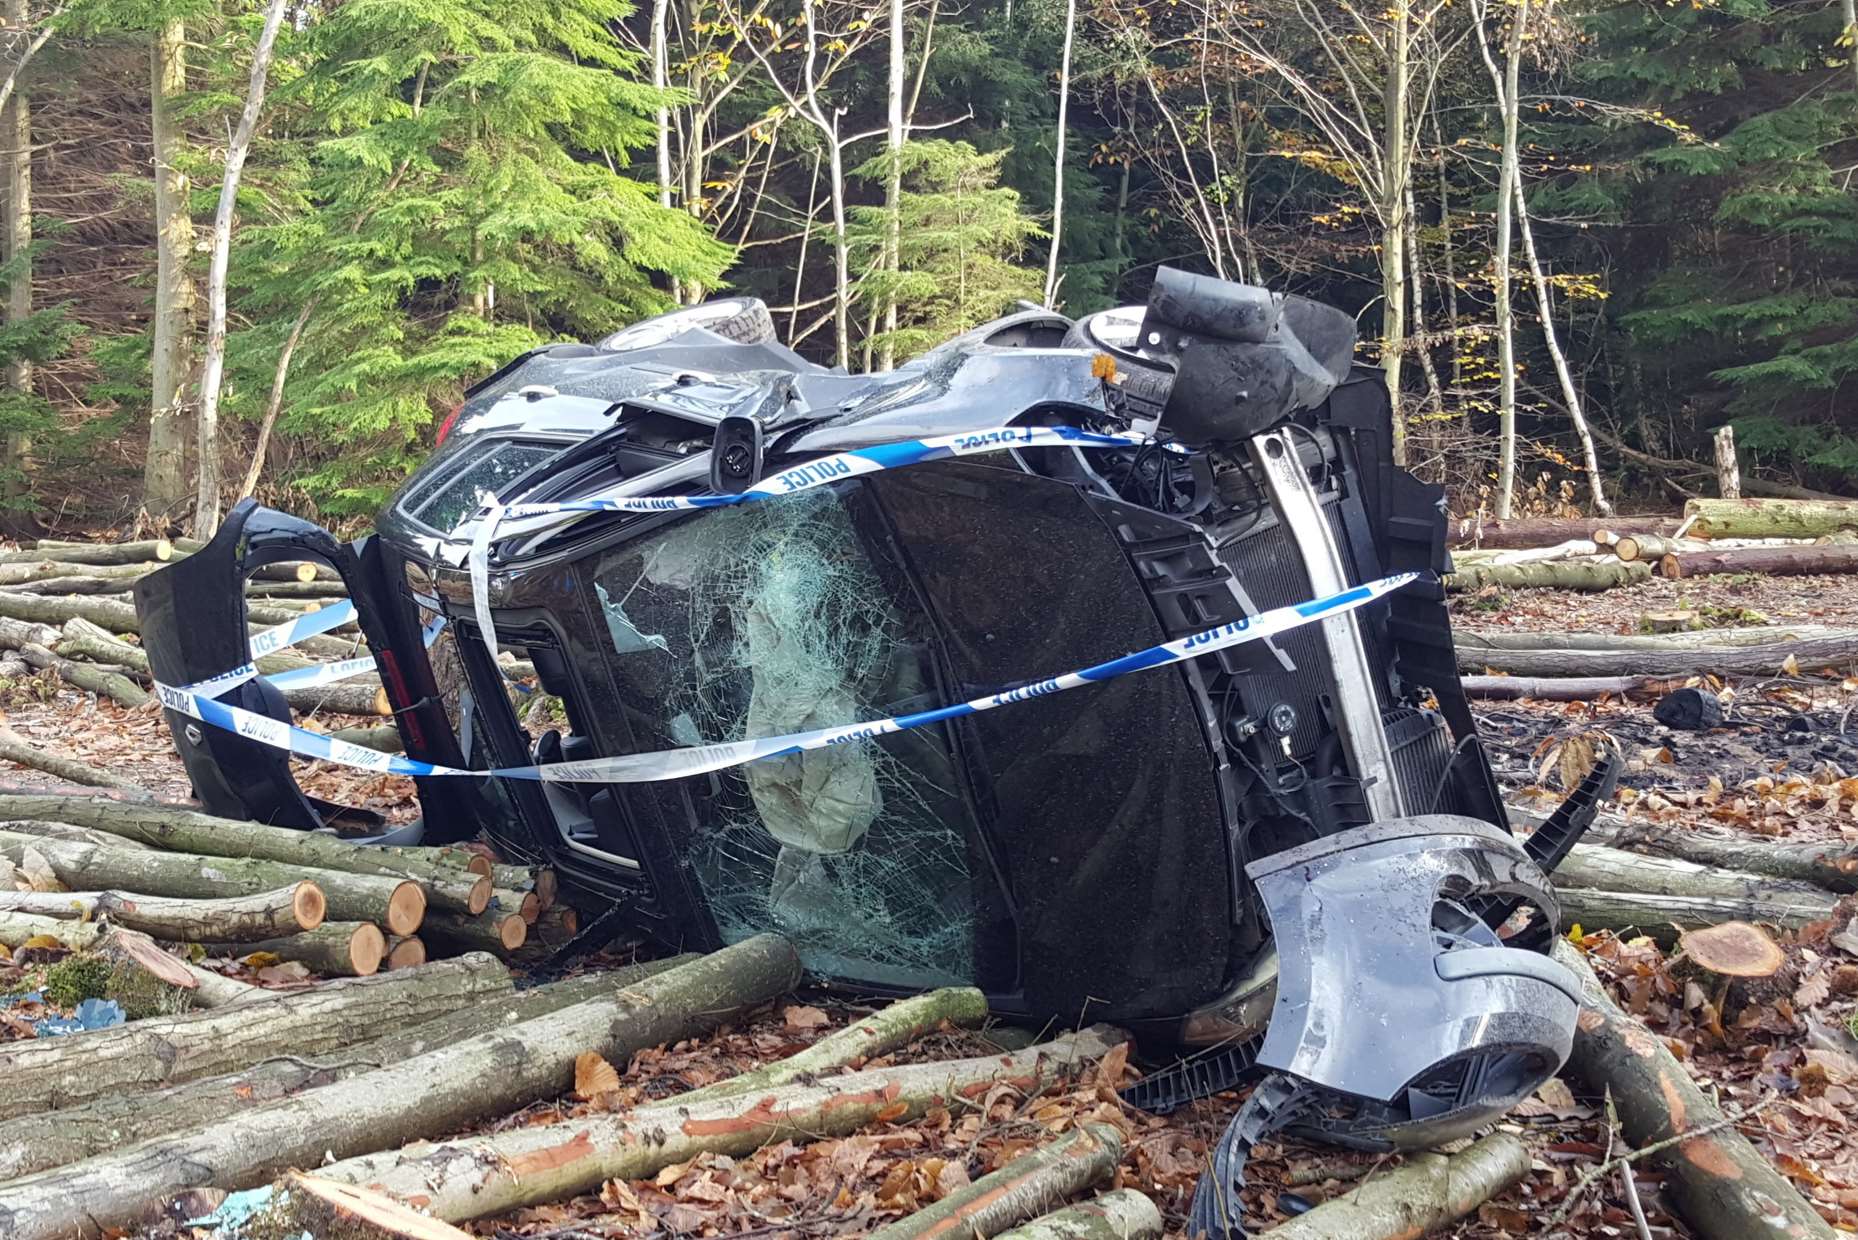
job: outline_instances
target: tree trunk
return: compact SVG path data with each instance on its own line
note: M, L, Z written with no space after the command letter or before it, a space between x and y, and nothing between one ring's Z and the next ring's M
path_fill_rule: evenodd
M1488 662L1501 664L1501 655L1487 652L1546 649L1614 652L1624 650L1667 652L1730 647L1750 647L1858 636L1858 630L1822 625L1777 625L1756 627L1712 629L1656 634L1558 633L1459 630L1454 637L1460 650L1472 650Z
M74 795L0 794L0 816L69 822L169 852L233 857L350 873L416 880L425 890L433 908L475 914L488 907L493 881L441 856L451 850L407 848L388 849L346 842L329 835L227 819L168 804L128 803Z
M0 911L0 945L15 951L35 937L49 937L72 951L82 951L93 947L104 932L104 927L95 923L48 917L28 913ZM0 1117L4 1117L6 1100L0 1097ZM0 1066L6 1063L6 1056L0 1052Z
M1076 21L1076 0L1067 0L1064 35L1059 72L1059 95L1055 137L1052 229L1042 301L1047 309L1055 309L1059 282L1058 269L1062 236L1064 180L1068 133L1068 104L1073 38Z
M273 1234L317 1237L338 1236L366 1240L474 1240L469 1234L367 1188L333 1182L293 1169L273 1188L264 1224L279 1229Z
M1715 465L1717 469L1720 498L1727 500L1741 499L1741 483L1735 448L1733 425L1725 425L1716 432L1714 439ZM1848 9L1853 0L1843 0Z
M354 1043L357 1031L391 1026L452 1011L510 991L509 975L499 961L479 955L374 978L345 980L233 1007L142 1021L72 1037L0 1045L0 1063L9 1087L0 1097L0 1119L57 1109L236 1070L274 1055L312 1055ZM127 1176L121 1188L144 1200L162 1191L162 1185ZM0 1206L0 1221L9 1218Z
M1777 675L1790 656L1801 670L1843 666L1858 661L1858 632L1838 636L1749 646L1700 647L1686 644L1663 648L1634 644L1608 649L1563 648L1501 649L1460 644L1457 653L1460 670L1481 671L1487 668L1516 675L1544 677L1605 676Z
M1591 431L1583 411L1583 402L1561 344L1554 322L1550 287L1536 250L1529 213L1518 170L1513 188L1516 217L1535 291L1546 346L1551 356L1563 397L1581 447L1595 511L1602 516L1612 516L1613 507L1607 498Z
M193 247L193 227L188 208L189 181L181 170L183 139L181 126L173 115L174 99L186 91L185 30L183 21L171 18L158 27L151 38L151 118L154 165L154 227L157 245L157 276L153 307L153 333L151 415L144 473L143 506L159 520L169 519L185 502L186 385L192 354L194 288L189 269Z
M254 53L247 94L240 120L227 149L222 184L215 216L208 284L208 325L196 420L198 477L193 534L209 540L218 527L221 509L218 410L224 367L227 326L227 291L231 236L236 208L237 191L261 111L273 51L287 0L271 0Z
M520 949L527 940L528 924L518 911L492 910L473 916L449 912L436 913L427 917L420 927L422 940L439 955L483 951L506 956Z
M1427 404L1433 419L1441 423L1445 417L1443 388L1432 354L1425 311L1425 280L1422 266L1417 207L1413 179L1409 176L1406 190L1407 246L1407 281L1409 288L1411 331L1414 351L1420 363L1427 387Z
M178 553L174 544L168 539L153 539L116 543L62 544L56 547L56 554L49 554L43 544L34 549L0 552L0 564L41 564L52 562L67 565L108 565L113 566L140 565L149 570L175 558Z
M1508 588L1541 588L1595 592L1650 579L1650 565L1620 561L1606 562L1546 561L1520 564L1484 566L1473 564L1445 576L1447 590L1474 590L1489 586Z
M353 682L338 682L312 687L288 688L283 692L287 702L298 714L307 715L324 712L356 716L391 717L391 705L384 690L379 683Z
M1673 828L1654 823L1629 821L1595 828L1588 838L1605 839L1612 847L1657 856L1676 857L1699 864L1809 884L1836 893L1858 892L1858 843L1842 840L1815 842L1792 842L1724 832Z
M849 312L851 292L848 239L846 219L846 193L842 149L836 116L825 134L829 154L830 196L833 225L835 273L834 308L835 364L847 371L850 367Z
M132 1135L141 1141L204 1126L311 1089L381 1069L599 997L698 957L686 956L539 985L519 992L499 992L376 1038L326 1051L327 1063L280 1056L224 1074L141 1093L105 1096L79 1106L11 1119L0 1142L0 1182L115 1151Z
M1731 499L1691 499L1685 505L1686 518L1695 518L1694 533L1701 537L1794 537L1815 538L1858 527L1858 500Z
M1593 539L1596 533L1610 529L1673 536L1683 523L1683 519L1652 516L1627 516L1610 518L1514 518L1507 520L1492 520L1475 515L1455 518L1448 523L1447 540L1452 547L1477 547L1501 549L1533 548L1578 539Z
M1674 941L1678 931L1717 925L1729 921L1745 921L1770 924L1793 930L1830 916L1837 899L1830 893L1806 891L1772 899L1662 895L1606 891L1587 888L1557 887L1564 927L1577 924L1587 931L1603 929L1644 934L1666 944Z
M1654 678L1641 676L1587 677L1544 677L1469 674L1461 676L1459 683L1468 697L1484 700L1590 701L1605 695L1624 695L1644 691L1656 691L1661 682Z
M1124 1188L1108 1192L1086 1201L1054 1211L1000 1234L995 1240L1160 1240L1163 1230L1160 1212L1148 1197L1133 1188Z
M1664 555L1659 562L1660 574L1668 578L1681 578L1719 573L1752 573L1777 576L1810 575L1837 575L1858 572L1858 546L1828 545L1738 549L1719 551L1678 552Z
M0 910L28 912L46 916L92 919L107 918L111 924L171 942L225 941L243 943L311 931L323 924L325 898L316 884L307 881L252 896L197 900L170 899L120 891L92 893L0 893ZM11 830L10 825L0 825L0 830Z
M1454 566L1460 569L1479 566L1494 566L1591 557L1601 554L1601 545L1593 540L1575 539L1549 546L1505 550L1491 549L1458 549L1452 553ZM1621 559L1632 559L1622 555Z
M1398 3L1391 8L1383 102L1383 125L1379 195L1381 225L1380 254L1382 309L1381 359L1392 413L1392 453L1395 464L1407 464L1407 429L1402 391L1403 358L1407 342L1406 321L1407 287L1406 259L1407 233L1411 223L1407 216L1407 191L1411 170L1408 92L1411 32L1411 15L1408 6Z
M1715 1103L1695 1083L1661 1040L1619 1009L1606 994L1579 951L1565 941L1556 942L1554 956L1581 979L1584 997L1567 1071L1594 1096L1610 1093L1627 1140L1640 1149L1673 1142L1647 1159L1666 1174L1665 1189L1682 1216L1702 1240L1745 1240L1756 1235L1832 1240L1836 1234L1761 1152L1724 1120Z
M121 847L142 848L147 846L132 843L109 834L68 823L34 819L0 819L0 831L23 835L30 835L71 842L96 844L108 847Z
M141 708L150 701L149 696L132 680L118 672L62 658L46 647L25 642L18 647L20 657L31 666L43 670L54 670L67 684L106 697L129 709ZM135 786L114 779L112 786Z
M239 498L250 497L255 493L269 449L271 438L282 407L289 368L296 348L309 321L319 304L320 298L311 297L303 306L280 350L266 407L253 448L251 461L240 485Z
M813 1139L852 1133L882 1114L897 1123L952 1099L982 1097L995 1082L1010 1081L1029 1092L1106 1054L1115 1042L1095 1028L1015 1053L851 1073L813 1084L791 1084L779 1089L685 1106L652 1107L358 1158L321 1169L328 1178L378 1187L405 1200L423 1196L432 1215L452 1221L496 1215L530 1203L550 1201L595 1189L606 1180L644 1178L705 1151L739 1156L786 1137Z
M311 930L253 942L206 944L210 953L245 956L261 952L304 964L319 974L352 977L368 977L378 972L387 952L385 937L377 926L364 922L326 922Z
M1858 0L1841 0L1841 12L1843 25L1842 40L1848 48L1848 60L1854 80L1854 87L1858 89Z
M798 982L802 971L790 945L775 936L759 936L663 974L533 1021L481 1035L192 1130L131 1145L89 1160L0 1185L0 1218L10 1221L12 1240L65 1240L75 1219L92 1230L123 1224L149 1199L204 1185L234 1188L256 1184L284 1169L387 1148L414 1138L454 1130L481 1116L505 1113L567 1088L578 1056L591 1049L621 1063L638 1050L702 1033L746 1008L783 994ZM578 1147L570 1146L565 1167L547 1159L479 1167L483 1174L521 1177L524 1187L553 1183L596 1158L572 1158ZM408 979L452 967L444 963L357 981L337 982L276 1002L323 1001L332 993L367 987L393 988ZM680 1116L652 1126L669 1140L690 1123ZM421 1146L412 1158L441 1157L453 1146ZM21 1113L36 1109L36 1101L19 1105L10 1091L0 1104ZM245 1009L233 1010L249 1029L266 1028ZM434 1188L431 1212L443 1218L441 1190ZM472 1199L495 1213L495 1199L487 1192ZM25 1051L2 1050L0 1063ZM368 1173L352 1180L369 1184L378 1177ZM723 1102L717 1108L741 1110L741 1103ZM95 1051L79 1057L95 1068ZM86 1036L92 1047L109 1033ZM642 1143L636 1151L671 1149ZM943 1081L950 1065L933 1066ZM860 1124L879 1107L862 1109Z
M1484 1202L1523 1180L1530 1173L1531 1157L1528 1146L1516 1135L1499 1131L1450 1156L1436 1153L1409 1154L1401 1165L1270 1230L1273 1240L1396 1240L1432 1232L1477 1211Z
M0 142L5 151L0 177L5 186L4 211L4 260L17 268L6 290L5 318L8 325L20 324L32 314L32 265L30 253L33 237L32 188L32 131L29 99L24 91L15 90L0 109ZM6 495L16 498L27 491L25 472L31 448L28 432L17 430L6 433L0 469ZM29 400L33 389L32 361L22 356L7 365L7 386L20 398ZM7 23L22 37L31 24L28 0L6 0Z
M1090 1123L1047 1145L1029 1150L997 1170L897 1222L873 1231L870 1240L940 1240L944 1237L991 1237L1111 1177L1123 1153L1122 1138L1115 1128Z
M883 267L892 282L884 296L882 327L884 336L877 355L877 370L888 372L895 366L894 334L899 326L894 283L900 272L902 174L901 156L907 133L904 99L905 79L905 51L904 0L889 0L889 28L886 149L889 157L885 188L885 234ZM924 48L925 65L929 50Z
M1512 517L1515 491L1517 398L1514 313L1512 303L1512 249L1515 194L1520 185L1519 158L1520 60L1529 11L1526 0L1513 11L1501 77L1487 47L1481 9L1476 18L1477 34L1497 89L1502 136L1497 194L1496 233L1493 257L1494 312L1499 336L1500 391L1499 396L1499 470L1496 515L1500 521Z
M493 888L491 910L503 914L517 914L527 926L534 926L541 912L540 899L533 890L519 891L506 888Z
M426 911L425 895L417 882L389 876L348 873L250 858L225 858L99 847L0 832L0 854L14 858L29 844L47 859L60 881L73 890L125 890L142 894L186 898L212 898L258 894L307 880L315 882L326 898L327 916L339 921L374 921L402 936L417 931Z
M1816 902L1826 894L1813 885L1725 869L1678 859L1653 857L1597 844L1578 843L1554 871L1553 881L1560 886L1656 896L1665 895L1733 900L1751 900L1784 903L1802 895Z

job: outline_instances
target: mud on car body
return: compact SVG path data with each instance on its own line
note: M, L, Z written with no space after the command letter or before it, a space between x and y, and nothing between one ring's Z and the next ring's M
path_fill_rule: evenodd
M146 643L159 680L188 685L248 659L241 579L268 561L320 559L345 578L411 758L481 770L687 748L900 715L1023 684L1400 572L1426 576L1374 606L1184 663L927 727L676 779L612 784L440 776L418 783L429 842L486 834L510 857L554 865L603 935L622 924L678 950L707 950L767 929L787 934L818 978L877 991L974 984L1009 1018L1120 1021L1188 1056L1135 1089L1132 1100L1159 1109L1269 1070L1222 1144L1195 1206L1204 1231L1238 1234L1236 1187L1250 1143L1281 1127L1377 1149L1432 1144L1485 1124L1552 1074L1569 1051L1575 983L1542 953L1557 919L1546 874L1587 825L1612 776L1604 764L1526 845L1513 839L1459 682L1439 575L1447 569L1443 493L1393 465L1383 376L1352 363L1353 321L1314 302L1163 269L1148 304L1074 320L1030 309L979 327L884 375L850 375L811 364L778 343L759 302L721 301L645 321L594 344L553 346L522 356L476 387L444 426L441 446L352 545L290 516L244 502L207 548L137 585ZM169 712L195 790L213 811L314 830L353 814L301 793L283 753ZM1115 448L1030 446L1005 433L987 454L825 480L819 462L843 450L1031 425L1136 433L1149 441ZM475 599L468 559L488 501L542 505L591 497L726 494L790 473L805 493L722 509L591 513L571 524L504 519L485 542L484 600ZM539 727L488 643L527 658L565 723ZM224 700L288 720L276 691L253 679Z

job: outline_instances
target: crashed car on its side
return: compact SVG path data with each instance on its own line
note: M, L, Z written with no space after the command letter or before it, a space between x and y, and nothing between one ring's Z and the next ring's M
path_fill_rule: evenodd
M1459 682L1439 575L1446 571L1443 495L1391 462L1389 404L1380 372L1352 365L1353 320L1315 302L1163 269L1148 304L1080 319L1030 309L979 327L886 374L850 375L811 364L778 343L760 302L719 301L645 321L597 343L536 349L479 384L441 429L441 446L352 546L288 514L241 503L208 548L137 584L145 643L163 684L193 687L250 659L241 581L269 561L319 559L346 581L411 761L499 775L420 774L426 840L486 835L510 858L552 864L605 935L622 924L678 950L708 950L765 930L787 934L818 978L878 991L975 984L1007 1018L1121 1021L1153 1042L1200 1048L1181 1068L1145 1080L1135 1100L1158 1109L1272 1069L1228 1134L1195 1207L1201 1229L1238 1234L1235 1188L1249 1144L1284 1126L1371 1148L1429 1146L1490 1121L1558 1069L1573 1035L1576 983L1543 953L1557 916L1546 874L1589 823L1612 775L1606 762L1525 847L1513 839ZM215 812L307 828L365 826L297 789L285 750L174 708L167 714L198 795ZM1063 693L1048 679L1399 574L1421 579L1360 609ZM680 775L677 755L917 713L1030 684L992 708ZM566 725L533 729L496 648L526 657ZM245 677L216 699L275 721L290 717L275 686ZM952 452L909 454L937 436Z

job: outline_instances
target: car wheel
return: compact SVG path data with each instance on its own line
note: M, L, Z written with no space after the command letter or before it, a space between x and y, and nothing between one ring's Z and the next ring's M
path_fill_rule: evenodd
M758 345L775 339L775 326L766 305L759 298L725 298L680 309L639 322L610 335L599 342L599 347L612 351L629 350L659 344L684 331L700 328L737 343Z

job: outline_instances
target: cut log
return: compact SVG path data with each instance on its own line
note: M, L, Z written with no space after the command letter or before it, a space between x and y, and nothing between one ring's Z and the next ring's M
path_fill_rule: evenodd
M390 970L416 967L427 962L428 954L422 939L414 936L393 936L386 939L386 954L380 967L384 970Z
M558 904L545 909L531 928L530 942L555 947L567 943L579 932L579 913L570 905Z
M509 973L495 958L479 955L370 978L344 980L235 1006L137 1022L75 1037L0 1044L0 1071L8 1085L0 1095L0 1120L62 1108L230 1071L273 1055L311 1055L355 1042L358 1032L449 1012L510 990ZM85 923L54 922L67 927Z
M52 626L60 626L74 616L83 618L113 633L139 633L139 623L132 604L116 599L75 596L44 596L0 591L0 616Z
M1520 1137L1501 1131L1487 1136L1463 1151L1449 1156L1435 1153L1409 1154L1401 1166L1383 1173L1268 1231L1273 1240L1394 1240L1423 1235L1477 1211L1484 1202L1523 1180L1530 1173L1531 1152Z
M1160 1240L1163 1229L1161 1214L1150 1198L1135 1189L1125 1188L1105 1193L1090 1200L1060 1209L1000 1234L997 1240Z
M1658 896L1665 895L1724 900L1744 900L1785 904L1798 898L1817 904L1829 894L1808 884L1732 871L1679 859L1649 856L1595 844L1577 843L1552 875L1557 886Z
M639 1050L703 1033L742 1010L789 991L802 975L792 947L775 936L758 936L601 998L552 1013L544 1018L469 1039L290 1098L220 1118L208 1126L132 1144L91 1159L0 1184L0 1218L10 1227L9 1240L65 1240L75 1219L92 1229L122 1225L145 1200L200 1186L248 1187L284 1170L390 1147L413 1138L457 1129L483 1115L502 1114L567 1088L577 1056L591 1049L620 1062ZM589 1139L589 1157L575 1163L570 1145L567 1167L545 1158L502 1164L501 1171L529 1187L571 1174L575 1166L597 1162ZM313 1001L341 989L390 986L449 966L442 963L366 979L333 983L274 1002ZM864 1109L848 1103L842 1110L862 1123L892 1101L887 1097ZM668 1110L654 1128L667 1136L691 1122ZM377 1176L336 1175L324 1166L327 1178L372 1185ZM269 1027L241 1008L231 1010L253 1028ZM727 1115L749 1108L728 1100L715 1105ZM474 1199L494 1212L495 1198L486 1192ZM949 1064L928 1066L945 1081ZM437 1155L450 1146L420 1147ZM0 1106L17 1106L10 1092ZM37 1109L30 1101L15 1113Z
M207 1125L297 1093L385 1067L605 995L698 957L686 956L483 997L468 1006L397 1029L381 1037L325 1052L321 1064L298 1057L276 1057L229 1073L143 1093L103 1097L81 1106L13 1118L0 1133L0 1181L75 1162L117 1149L130 1140L142 1140ZM244 986L265 996L275 993Z
M1551 701L1590 701L1609 695L1623 696L1638 693L1659 693L1675 682L1644 676L1588 677L1584 676L1552 677L1493 675L1463 675L1460 682L1468 697L1486 700L1512 700L1535 699Z
M540 900L533 890L517 890L494 888L491 909L500 913L514 913L520 916L527 926L534 926L540 914Z
M1664 634L1634 634L1456 631L1453 638L1461 649L1474 649L1491 662L1500 661L1480 652L1508 650L1560 649L1611 652L1624 650L1662 652L1719 647L1761 646L1821 639L1858 636L1858 630L1836 626L1792 624L1713 629Z
M1603 929L1643 934L1667 945L1675 941L1679 932L1737 920L1759 922L1793 930L1830 916L1837 899L1829 893L1806 892L1777 899L1750 899L1642 894L1570 887L1557 889L1563 925L1579 925L1586 931Z
M1739 500L1741 496L1741 482L1735 447L1733 425L1725 425L1718 429L1714 437L1714 449L1720 498L1727 500Z
M1763 978L1772 976L1786 964L1786 954L1766 932L1745 922L1727 922L1720 925L1687 932L1679 937L1680 948L1688 959L1699 967L1721 976L1743 978Z
M0 831L22 835L32 835L71 842L96 844L107 847L127 847L144 850L147 846L100 831L69 823L35 819L0 819Z
M338 729L329 734L333 739L390 754L404 753L404 742L397 728L392 726L376 727L354 727Z
M142 574L138 572L128 576L102 576L81 571L84 566L63 565L66 570L79 570L78 575L55 576L21 582L10 587L19 593L53 595L105 595L116 596L133 586Z
M1665 554L1659 562L1659 573L1666 578L1679 579L1703 575L1741 573L1773 576L1850 574L1858 571L1858 546L1828 545L1821 546L1690 552Z
M288 688L283 692L291 708L301 714L313 714L323 712L350 715L387 717L392 715L392 708L384 689L377 683L370 684L357 681L341 681L316 687Z
M135 709L147 704L151 698L133 680L117 671L64 658L45 646L28 643L19 647L19 655L27 664L38 669L55 671L67 684L106 697L127 708Z
M210 953L245 957L259 952L302 963L318 973L331 976L368 977L379 971L387 953L386 941L379 928L370 923L326 922L314 930L287 936L246 943L206 944Z
M70 822L155 848L178 852L261 860L362 874L418 879L435 908L474 914L488 907L492 889L490 879L463 875L445 854L461 850L374 847L346 842L328 835L221 818L167 803L133 803L71 795L0 794L0 816L45 819ZM412 928L386 927L395 934L412 933ZM346 920L379 920L367 917L340 917Z
M1696 518L1695 532L1704 537L1795 537L1814 538L1848 528L1858 528L1858 500L1692 499L1686 503L1685 514Z
M990 1237L1049 1210L1053 1206L1109 1178L1122 1156L1121 1134L1105 1125L1086 1124L1051 1144L1025 1152L999 1169L951 1193L910 1216L872 1232L870 1240L965 1240L970 1237Z
M243 943L311 931L323 924L325 904L323 893L313 882L303 881L273 891L221 899L173 899L116 891L93 893L0 893L0 910L28 912L46 916L91 920L107 918L112 924L174 942L223 941Z
M419 883L393 876L349 873L248 858L207 857L133 849L118 849L26 836L16 836L0 831L0 854L16 862L25 845L35 846L65 886L74 890L119 890L182 898L215 898L264 893L306 880L314 882L325 896L327 916L344 921L373 921L400 935L417 932L426 912L426 895Z
M34 561L0 562L0 587L24 587L34 583L63 578L82 577L119 582L111 589L120 590L158 566L151 562L123 565L88 565L50 557ZM22 592L41 592L34 590L22 590Z
M1541 588L1595 592L1650 579L1650 565L1615 560L1608 562L1552 561L1507 565L1470 565L1449 574L1444 578L1447 591L1467 591L1493 586L1505 588Z
M64 754L42 749L27 742L0 723L0 759L72 782L99 787L106 787L147 796L152 795L140 786L118 776L114 773Z
M270 1201L260 1216L268 1234L342 1238L346 1240L474 1240L469 1234L367 1188L335 1182L293 1171L273 1191Z
M203 1010L223 1008L272 997L276 992L253 985L186 961L181 962L193 977L195 985L190 994L194 1006ZM0 1173L0 1180L6 1177Z
M127 967L151 982L175 992L188 992L182 998L191 1004L200 985L188 963L164 950L150 937L139 932L112 926L100 939L94 953L99 957Z
M1666 1173L1665 1191L1701 1240L1746 1240L1757 1235L1834 1240L1835 1232L1761 1153L1725 1121L1715 1103L1698 1087L1660 1039L1619 1009L1607 995L1580 952L1564 940L1556 942L1553 954L1581 980L1584 996L1567 1071L1595 1097L1610 1093L1627 1140L1640 1149L1672 1141L1646 1160Z
M1843 841L1793 842L1719 831L1704 831L1643 822L1602 821L1588 837L1608 840L1614 847L1647 854L1680 858L1700 864L1811 884L1831 892L1848 893L1858 891L1858 842Z
M283 582L341 581L340 574L325 565L304 561L300 562L279 562L261 566L250 571L248 578L254 581Z
M21 912L0 912L0 945L15 951L36 937L44 936L73 951L84 951L94 946L105 928L95 923L42 916Z
M476 916L463 915L451 912L434 912L426 918L420 928L429 949L440 955L450 955L462 952L486 951L505 956L520 949L528 938L528 925L519 912L509 912L493 909Z
M1626 516L1609 518L1514 518L1507 520L1483 519L1472 516L1452 518L1448 524L1448 545L1454 547L1521 548L1538 547L1578 539L1598 540L1596 534L1602 532L1640 532L1674 536L1683 519L1654 516Z
M1073 1075L1123 1041L1116 1032L1095 1028L1013 1053L856 1072L823 1081L678 1107L656 1107L468 1138L348 1160L320 1170L327 1178L370 1185L404 1200L419 1200L434 1216L457 1222L594 1190L607 1180L645 1178L706 1151L737 1156L784 1138L816 1139L850 1133L878 1119L901 1122L954 1100L981 1098L996 1082L1010 1081L1027 1093ZM7 1203L7 1190L0 1187L0 1208Z
M58 559L66 563L81 564L117 565L147 563L151 568L174 557L174 545L165 539L115 543L82 543L73 541L41 542L36 549L0 552L0 563L29 563L44 559L46 550L55 548Z
M1543 678L1644 675L1663 677L1699 675L1766 675L1779 673L1790 657L1800 670L1843 667L1858 662L1858 631L1837 636L1759 645L1704 646L1690 643L1674 644L1664 648L1624 644L1631 639L1621 638L1618 649L1575 649L1550 647L1496 649L1472 642L1457 645L1457 657L1461 670L1481 671L1487 668L1518 675ZM1639 638L1643 642L1666 639Z
M1575 559L1599 555L1603 549L1598 541L1587 539L1574 539L1549 546L1509 549L1458 549L1453 551L1453 565L1460 569L1473 565L1496 566Z

